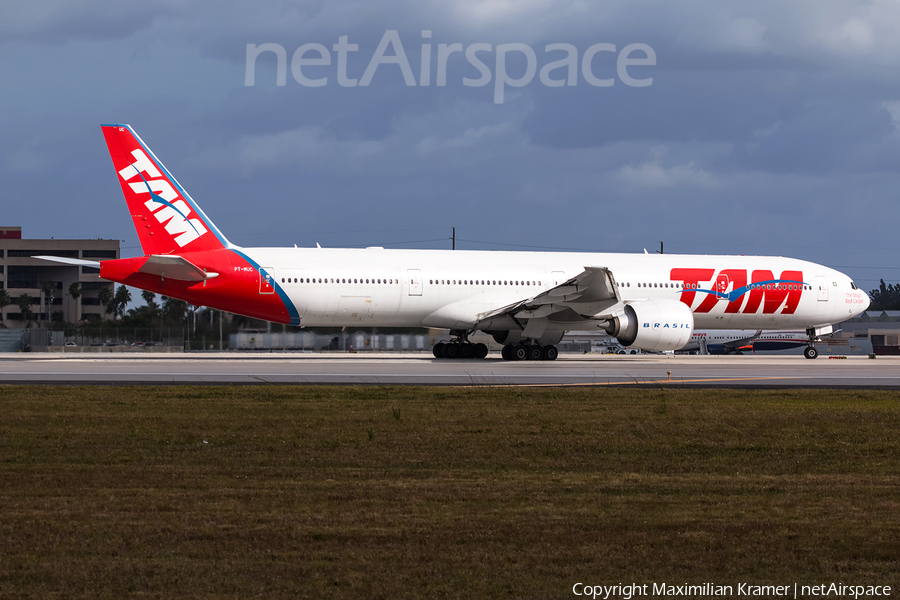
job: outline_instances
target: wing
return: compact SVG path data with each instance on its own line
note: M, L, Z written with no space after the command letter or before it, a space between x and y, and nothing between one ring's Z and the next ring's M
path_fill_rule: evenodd
M585 267L583 272L555 287L518 302L478 315L478 324L499 316L507 315L517 319L537 319L546 318L566 312L572 312L584 319L596 318L610 313L612 308L621 304L621 300L615 280L611 271L604 267Z

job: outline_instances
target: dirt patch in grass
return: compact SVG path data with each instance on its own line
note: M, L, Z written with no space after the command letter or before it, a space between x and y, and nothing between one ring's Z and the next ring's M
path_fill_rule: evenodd
M458 388L257 386L251 387L0 387L0 598L236 597L383 598L570 597L573 583L821 583L900 585L900 395L892 392Z

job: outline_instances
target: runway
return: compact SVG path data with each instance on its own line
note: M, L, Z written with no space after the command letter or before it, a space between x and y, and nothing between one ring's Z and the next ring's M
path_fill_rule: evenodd
M764 388L787 388L796 387L900 389L900 357L879 357L873 360L860 355L837 360L824 355L813 361L799 356L783 356L563 355L555 362L506 362L494 354L483 360L437 360L426 354L328 354L298 353L267 354L225 353L143 355L139 354L78 355L34 353L0 355L0 384L328 384L510 386L630 386L651 385L691 387Z

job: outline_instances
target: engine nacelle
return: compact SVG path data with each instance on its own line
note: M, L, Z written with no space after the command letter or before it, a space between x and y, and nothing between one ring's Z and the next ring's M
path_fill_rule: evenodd
M625 346L651 351L667 351L680 349L690 341L694 325L693 314L688 306L679 301L667 299L651 299L644 301L626 305L623 311L611 319L606 331L615 337L619 343Z

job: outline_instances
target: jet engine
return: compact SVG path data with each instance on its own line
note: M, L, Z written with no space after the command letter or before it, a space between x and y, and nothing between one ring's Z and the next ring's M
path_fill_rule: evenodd
M667 299L651 299L626 305L623 311L612 317L605 329L611 335L617 338L618 342L624 346L651 351L666 351L680 349L690 341L694 325L693 314L688 306L679 301Z

